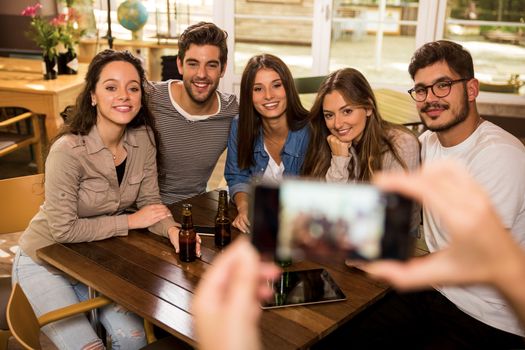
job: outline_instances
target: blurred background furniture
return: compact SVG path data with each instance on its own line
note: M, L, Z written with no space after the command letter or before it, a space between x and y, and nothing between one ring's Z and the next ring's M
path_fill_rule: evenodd
M0 234L22 231L26 228L30 220L36 213L44 200L44 174L39 174L0 180L0 193L2 193L2 199L0 202Z
M26 176L0 180L0 193L2 193L2 199L0 202L0 234L8 234L24 230L27 226L30 220L36 213L44 198L44 193L43 174ZM3 272L0 278L0 350L7 349L8 340L11 334L8 327L6 316L6 311L9 298L11 291L11 277L10 273Z
M294 83L301 100L303 106L309 110L313 105L319 88L326 76L312 76L308 77L304 77L294 78Z
M177 55L166 55L161 57L162 61L161 66L162 64L162 70L161 77L162 81L167 81L165 80L173 79L182 80L182 76L178 69L177 62Z
M178 47L177 43L163 43L159 42L155 39L145 40L135 40L115 39L113 42L113 48L116 50L128 50L136 55L137 55L137 50L140 50L140 55L144 61L144 66L146 70L149 80L156 81L161 81L161 56L172 53L175 54L178 52ZM106 40L99 40L95 38L85 38L80 41L78 56L79 62L89 63L94 56L99 52L108 47Z
M32 112L45 115L45 133L48 139L52 139L57 133L63 122L60 112L68 105L74 105L78 95L84 87L84 77L87 70L87 64L80 64L78 74L72 75L59 75L57 79L53 80L43 80L42 67L42 62L38 60L10 58L0 57L0 107L16 105L32 111Z
M321 84L326 77L327 76L312 76L310 77L306 77L294 78L294 83L299 94L310 94L315 93L316 95Z
M35 161L38 172L43 172L42 136L39 117L36 113L29 112L24 109L14 108L2 108L0 111L2 115L0 121L0 157L4 156L23 147L29 147L31 152L31 158Z
M418 135L423 131L423 125L417 111L416 105L408 93L398 91L391 89L382 88L378 89L374 89L374 92L380 113L384 120L397 124L401 124L412 130Z
M4 275L0 277L0 350L6 350L8 347L8 342L11 335L7 322L6 314L7 306L11 290L11 275Z

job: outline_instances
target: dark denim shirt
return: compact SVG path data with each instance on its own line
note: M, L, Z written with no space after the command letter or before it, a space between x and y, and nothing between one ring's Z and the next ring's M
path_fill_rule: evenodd
M240 169L238 165L238 141L237 136L239 119L238 115L232 122L228 141L227 156L224 175L228 185L229 189L230 198L234 198L235 194L239 192L248 192L251 178L255 175L262 175L265 171L269 162L269 156L264 148L262 128L255 142L254 151L254 164L246 169ZM281 159L284 166L284 176L299 175L306 153L309 141L310 133L308 125L301 129L289 132L281 154Z

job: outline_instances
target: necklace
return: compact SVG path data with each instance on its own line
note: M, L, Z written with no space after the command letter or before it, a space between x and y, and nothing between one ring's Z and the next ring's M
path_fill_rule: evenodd
M115 162L119 153L119 149L118 144L116 150L115 148L115 153L112 152L113 159Z

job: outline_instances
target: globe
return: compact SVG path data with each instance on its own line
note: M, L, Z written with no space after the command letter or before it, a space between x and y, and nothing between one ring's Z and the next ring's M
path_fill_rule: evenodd
M146 8L140 1L136 0L126 0L118 7L117 12L117 17L120 24L125 28L134 32L140 30L146 23L148 17L148 13Z

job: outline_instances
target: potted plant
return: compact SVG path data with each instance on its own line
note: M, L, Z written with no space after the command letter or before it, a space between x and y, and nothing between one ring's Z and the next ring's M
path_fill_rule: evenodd
M80 39L84 32L84 30L79 29L78 22L79 17L76 11L71 7L74 2L70 0L66 2L65 11L57 16L52 22L59 29L59 44L58 49L59 53L58 60L58 74L76 74L78 70L78 62L76 48Z
M30 25L30 28L27 34L42 50L42 52L44 63L43 67L44 79L56 79L57 73L57 43L58 45L60 35L57 27L53 25L50 21L43 19L38 13L42 6L39 2L34 5L26 7L21 14L24 16L28 16L32 18Z

